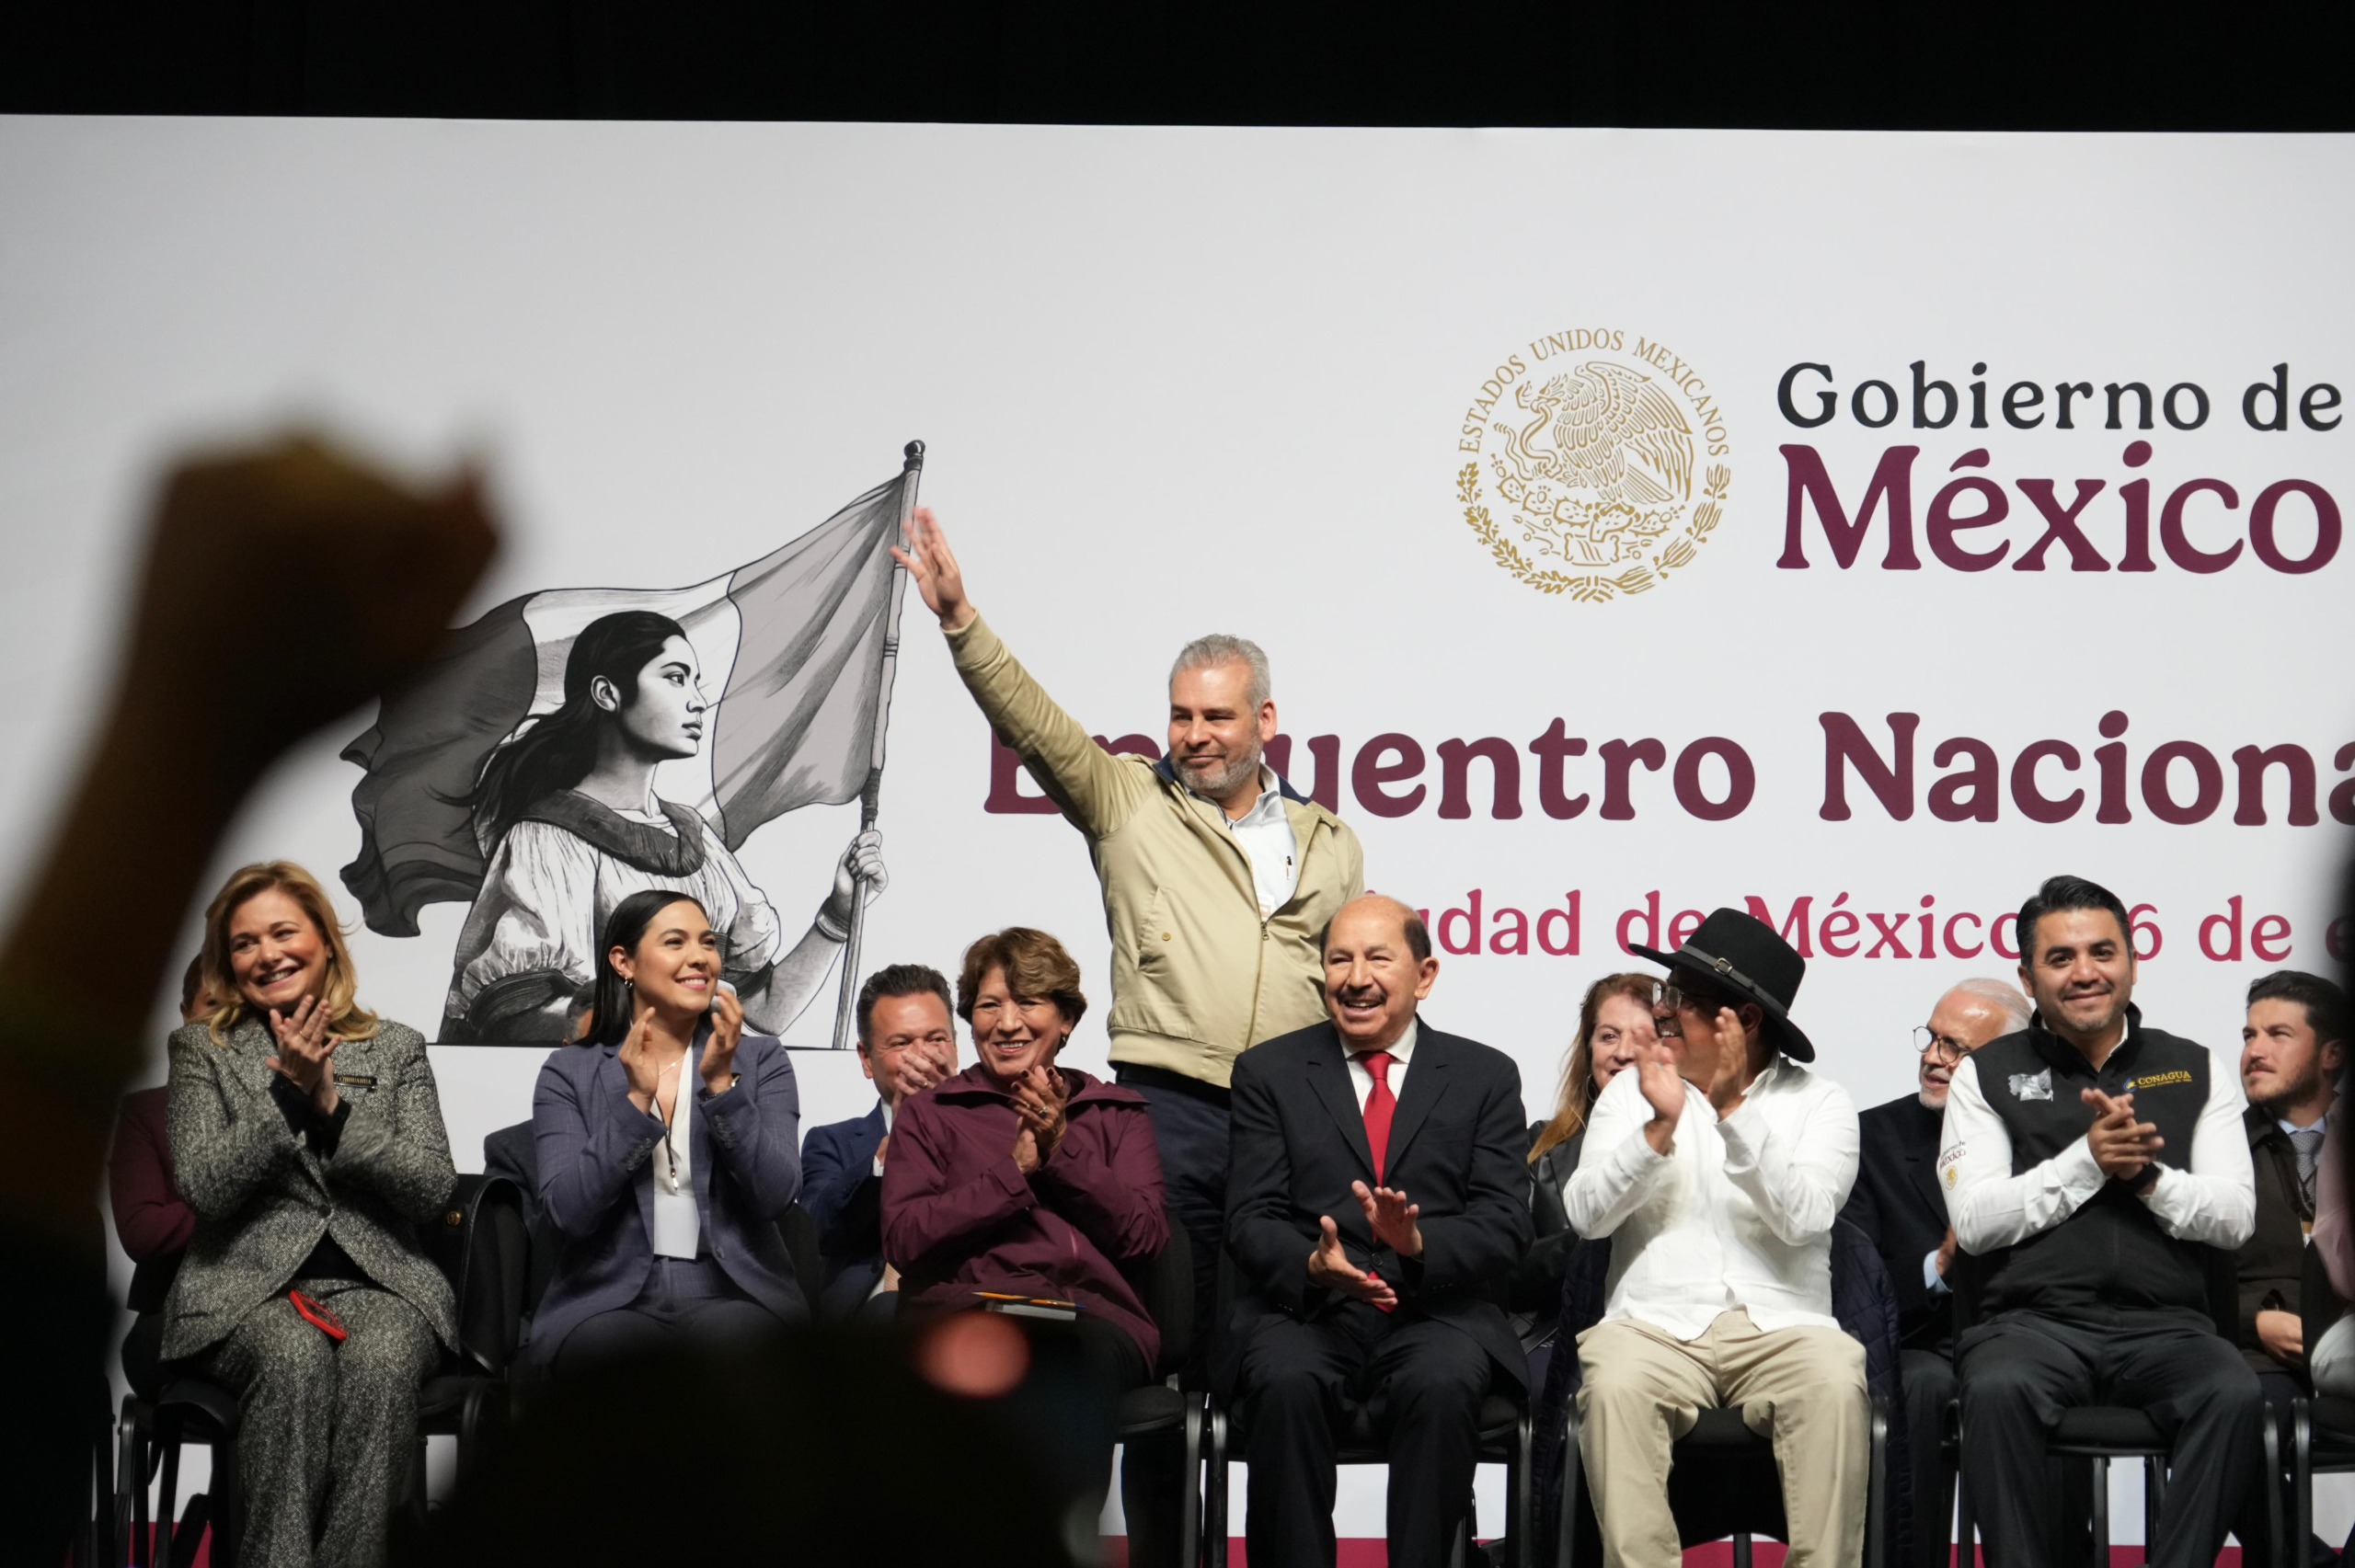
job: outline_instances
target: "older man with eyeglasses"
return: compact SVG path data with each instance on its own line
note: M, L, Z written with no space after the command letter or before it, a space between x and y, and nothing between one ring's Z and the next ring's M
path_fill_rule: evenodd
M1951 1295L1946 1279L1957 1249L1936 1170L1949 1082L1957 1066L1976 1048L2028 1026L2028 1000L2017 986L1996 979L1970 979L1941 995L1925 1024L1911 1031L1918 1061L1915 1089L1861 1113L1859 1175L1842 1215L1871 1237L1895 1288L1900 1307L1901 1382L1911 1445L1914 1559L1924 1568L1945 1562L1949 1532L1941 1525L1951 1510L1954 1476L1938 1453L1944 1411L1956 1393Z

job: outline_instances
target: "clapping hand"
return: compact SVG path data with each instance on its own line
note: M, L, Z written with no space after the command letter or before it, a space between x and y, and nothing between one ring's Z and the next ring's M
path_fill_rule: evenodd
M1320 1240L1308 1259L1308 1273L1312 1283L1384 1310L1395 1309L1398 1301L1394 1288L1379 1276L1359 1269L1349 1262L1335 1222L1329 1216L1320 1218Z
M922 1093L944 1081L949 1074L950 1062L935 1053L925 1044L917 1043L902 1051L892 1068L898 1098L902 1100Z
M2097 1111L2097 1119L2087 1132L2088 1148L2106 1176L2132 1184L2138 1183L2165 1144L2154 1125L2135 1120L2132 1094L2127 1093L2114 1098L2093 1087L2081 1090L2081 1101Z
M654 1010L650 1004L640 1004L635 1024L616 1056L626 1075L629 1099L640 1111L653 1113L662 1072L651 1058Z
M977 613L967 598L960 569L931 508L919 506L913 509L907 526L905 548L893 546L892 556L908 571L926 606L937 616L945 632L959 632L971 624Z
M331 1064L338 1040L327 1032L327 1012L314 997L304 996L289 1017L271 1008L269 1020L278 1052L266 1059L265 1066L281 1075L307 1098L323 1116L333 1114L340 1102Z
M1376 1242L1388 1246L1402 1257L1419 1257L1424 1249L1419 1225L1419 1207L1409 1202L1404 1191L1380 1187L1369 1188L1365 1182L1352 1182L1352 1191L1361 1206Z
M1705 1093L1720 1117L1729 1115L1743 1098L1750 1080L1748 1035L1736 1010L1730 1007L1721 1007L1707 1028L1716 1045L1716 1068L1710 1082L1703 1086Z
M1067 1085L1060 1072L1046 1065L1031 1067L1013 1086L1013 1100L1021 1128L1015 1157L1027 1173L1051 1157L1067 1128ZM1030 1139L1033 1163L1022 1164L1021 1139Z
M1653 1114L1643 1133L1658 1153L1667 1154L1672 1143L1674 1131L1685 1104L1685 1082L1677 1070L1673 1049L1662 1041L1638 1047L1635 1070L1639 1088Z
M728 1092L738 1074L733 1061L743 1033L744 1009L733 987L721 981L713 996L710 1011L712 1028L705 1045L699 1070L706 1092L715 1095Z

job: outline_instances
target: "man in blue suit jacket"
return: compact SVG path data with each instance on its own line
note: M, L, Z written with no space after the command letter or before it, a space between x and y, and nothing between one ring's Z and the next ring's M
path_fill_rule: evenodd
M891 1124L897 1104L956 1073L956 1039L949 985L941 974L922 965L893 965L867 978L856 1001L857 1048L863 1073L878 1086L879 1104L865 1116L811 1128L803 1146L804 1206L817 1227L826 1274L818 1306L822 1316L839 1319L896 1306L898 1280L882 1257L879 1193Z

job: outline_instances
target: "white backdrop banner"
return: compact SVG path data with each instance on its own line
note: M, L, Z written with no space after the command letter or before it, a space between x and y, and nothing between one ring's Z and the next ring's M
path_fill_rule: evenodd
M2093 876L2133 904L2152 1020L2234 1052L2246 982L2274 967L2333 964L2326 887L2355 800L2348 659L2355 148L2338 139L15 120L0 122L0 527L10 769L0 776L0 863L19 882L99 703L136 524L161 451L309 417L419 467L468 449L488 461L511 539L467 620L513 610L523 687L488 740L561 701L562 671L544 658L593 618L557 590L598 589L689 622L707 699L772 704L821 642L869 692L878 578L843 555L827 640L779 619L818 589L749 574L897 472L910 439L982 609L1052 694L1114 746L1157 747L1170 656L1203 631L1248 634L1271 652L1289 777L1356 825L1373 885L1429 909L1444 960L1430 1015L1516 1057L1533 1117L1546 1108L1582 987L1725 903L1756 910L1809 957L1795 1013L1863 1105L1907 1090L1909 1030L1951 981L2013 970L2006 915L2050 872ZM1064 936L1103 1001L1107 938L1085 847L993 742L911 597L878 807L889 885L867 911L865 958L953 967L974 935L1019 921ZM362 853L353 744L377 714L339 723L270 776L218 862L291 856L336 887L370 1004L431 1032L445 1015L472 895L462 887L376 931L336 875ZM804 940L859 820L848 751L823 782L726 824L724 854L773 915L779 951ZM539 1051L454 1044L436 1051L460 1166L478 1167L482 1133L526 1116ZM672 794L715 823L741 780L696 732ZM854 1057L798 1056L811 1121L865 1109ZM271 622L289 662L338 630L270 600L218 611ZM825 976L787 1036L825 1046L838 977ZM219 700L270 702L267 665ZM1074 1059L1101 1063L1097 1006Z

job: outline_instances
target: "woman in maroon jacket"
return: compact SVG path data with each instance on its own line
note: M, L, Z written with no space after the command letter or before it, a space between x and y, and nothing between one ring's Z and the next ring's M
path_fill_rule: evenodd
M1160 1162L1143 1098L1133 1091L1055 1064L1057 1054L1086 1010L1077 965L1051 934L1017 926L982 939L965 954L957 1002L976 1045L976 1065L901 1104L879 1156L884 1166L881 1199L885 1256L901 1272L903 1311L951 1310L989 1305L988 1294L1074 1302L1073 1328L1092 1376L1112 1394L1151 1380L1158 1360L1159 1333L1120 1269L1156 1254L1168 1237Z

